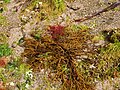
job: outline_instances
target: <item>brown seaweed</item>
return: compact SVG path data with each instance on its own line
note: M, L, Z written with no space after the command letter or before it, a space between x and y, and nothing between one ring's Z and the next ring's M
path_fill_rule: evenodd
M88 84L86 80L83 76L81 72L77 69L77 65L76 56L82 55L83 53L83 49L85 48L89 48L87 44L86 44L88 40L91 40L93 36L91 34L90 36L89 30L84 30L76 31L66 30L61 38L59 36L59 38L54 40L51 36L47 35L43 37L41 37L41 40L29 39L25 39L25 45L24 43L25 50L23 54L22 54L23 56L28 58L27 64L28 63L34 71L39 71L42 69L51 69L51 73L55 72L55 76L51 79L55 80L59 78L61 79L63 85L62 90L94 90L94 88L90 85L92 84ZM94 51L95 50L91 50L92 53L95 54ZM89 51L88 53L85 54L89 54Z

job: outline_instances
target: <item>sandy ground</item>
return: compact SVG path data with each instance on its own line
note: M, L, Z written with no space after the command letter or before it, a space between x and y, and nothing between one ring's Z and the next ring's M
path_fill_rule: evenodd
M18 2L15 0L11 0L11 2L5 6L9 9L7 11L3 12L3 15L7 17L7 22L8 20L9 24L8 26L0 26L0 32L3 32L8 33L8 42L10 46L11 47L12 47L15 53L15 56L20 56L20 55L24 50L24 49L16 44L16 42L18 42L20 38L22 38L24 34L27 36L29 36L29 34L33 29L37 28L39 29L44 28L44 27L47 23L46 21L40 22L37 25L35 21L34 24L30 25L31 20L35 20L34 19L30 19L30 22L29 22L24 25L23 26L20 20L20 13L19 9L18 11L14 13L13 10L14 10L13 7L19 4L15 2ZM72 3L67 3L74 8L79 7L80 9L76 11L72 10L68 8L67 8L66 12L65 12L59 17L55 19L51 19L51 24L53 24L57 22L60 22L62 18L64 20L61 23L61 24L66 25L66 18L67 16L70 17L71 20L80 18L85 16L86 15L91 15L91 14L96 12L108 6L109 5L107 0L76 0L76 1ZM86 25L92 28L94 33L98 33L102 31L103 30L108 30L118 28L120 28L120 9L118 10L111 10L107 12L103 13L102 14L91 19L81 23L74 23L72 24ZM120 85L120 78L118 79L114 79L111 84L110 82L106 80L103 82L97 82L96 86L96 90L118 90L113 88L113 87L116 82ZM116 0L110 0L109 3L111 3L115 1ZM120 6L118 7L119 9L120 7ZM23 28L24 26L24 30Z

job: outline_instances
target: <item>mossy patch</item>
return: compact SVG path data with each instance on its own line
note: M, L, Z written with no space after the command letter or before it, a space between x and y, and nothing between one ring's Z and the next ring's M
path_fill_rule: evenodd
M8 38L7 35L9 35L5 32L0 32L0 44L7 43Z
M8 44L0 44L0 57L5 56L9 56L12 52L11 48L9 48Z
M8 25L7 18L1 14L0 15L0 26L7 26Z
M120 42L115 42L117 43L112 43L108 44L106 48L102 49L101 53L101 57L102 57L99 63L98 68L99 73L101 78L104 79L110 77L114 77L112 78L116 77L120 77L118 76L120 75L116 76L114 74L117 70L119 74L119 69L118 71L119 67L119 65L120 59L119 61L120 55L119 51L120 53Z
M0 68L0 81L4 83L4 87L7 89L10 88L8 89L13 89L13 90L15 89L28 90L31 84L32 84L33 74L32 76L32 71L29 67L29 66L24 63L21 62L20 58L16 57L16 58L7 64L5 68ZM19 79L19 83L18 81Z

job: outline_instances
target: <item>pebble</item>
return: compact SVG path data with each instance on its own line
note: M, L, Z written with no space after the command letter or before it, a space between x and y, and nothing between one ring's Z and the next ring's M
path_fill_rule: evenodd
M86 59L89 57L86 55L81 55L81 58Z
M82 51L87 52L89 50L86 48Z
M10 86L14 86L15 85L14 82L10 82L10 84L9 82Z
M15 48L16 48L17 44L16 43L12 43L12 47Z
M95 47L96 46L104 45L105 43L105 41L103 40L101 40L97 43L95 43Z

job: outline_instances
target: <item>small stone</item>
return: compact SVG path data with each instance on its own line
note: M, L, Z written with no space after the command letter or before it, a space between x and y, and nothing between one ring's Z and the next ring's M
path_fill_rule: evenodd
M28 84L27 83L25 87L28 89L30 85Z
M41 72L44 72L44 69L41 69Z
M88 51L86 47L83 51L86 52Z
M90 65L89 69L90 68L97 68L93 65L94 64Z
M14 48L18 45L15 43L13 43L12 46Z
M95 47L96 46L104 45L105 41L103 40L101 40L97 43L95 43Z
M86 55L81 55L81 58L86 59L89 57Z
M31 11L29 9L25 9L25 11L29 13Z
M15 85L14 82L10 82L10 86L14 86Z
M81 59L77 59L77 62L81 62L82 60Z
M3 4L4 2L5 1L0 1L0 4Z
M91 44L92 43L89 39L87 42L87 44Z
M81 58L79 57L81 56L76 56L77 59Z
M40 5L42 5L42 2L37 3Z
M27 17L23 15L21 18L21 21L26 22L28 21L28 17Z

